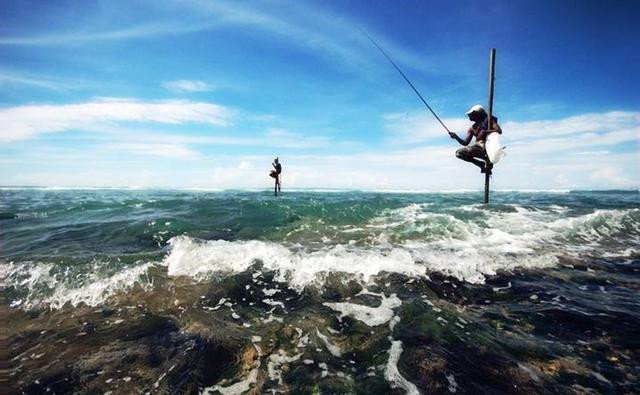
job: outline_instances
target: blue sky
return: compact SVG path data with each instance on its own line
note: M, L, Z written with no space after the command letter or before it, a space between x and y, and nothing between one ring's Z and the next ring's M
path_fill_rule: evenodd
M474 103L486 104L489 48L497 48L495 111L505 132L501 142L507 146L508 156L496 168L493 184L496 189L639 188L640 184L640 56L638 49L640 3L636 1L518 1L500 2L402 1L256 2L234 1L3 1L0 17L0 176L4 185L173 187L194 188L268 188L271 158L279 154L284 164L283 185L290 188L439 189L481 189L483 180L475 168L454 158L455 145L391 66L357 29L363 28L387 50L450 127L462 134L468 126L463 113Z

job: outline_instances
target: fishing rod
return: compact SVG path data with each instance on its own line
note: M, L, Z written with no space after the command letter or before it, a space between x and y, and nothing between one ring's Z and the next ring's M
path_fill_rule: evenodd
M404 73L399 67L391 58L382 48L382 47L375 42L372 37L367 34L364 30L360 29L360 30L387 59L395 68L418 96L427 108L437 120L445 129L447 132L452 133L449 129L443 122L426 101L417 89L407 77Z

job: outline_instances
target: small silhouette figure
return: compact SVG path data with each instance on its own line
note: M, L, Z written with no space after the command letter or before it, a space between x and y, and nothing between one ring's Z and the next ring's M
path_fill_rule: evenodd
M281 187L280 176L282 171L282 167L279 161L279 158L276 157L273 162L272 165L274 168L274 170L271 170L269 176L275 179L274 192L274 196L278 196L278 193L281 192Z

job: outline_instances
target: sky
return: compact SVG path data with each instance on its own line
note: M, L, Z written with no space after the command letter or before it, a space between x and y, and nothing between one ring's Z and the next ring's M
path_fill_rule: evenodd
M334 188L391 190L482 190L484 179L477 168L454 157L458 145L426 109L399 74L362 33L368 33L389 53L451 130L463 136L470 125L464 114L473 104L487 105L489 51L497 49L494 109L504 132L500 139L508 154L494 169L493 189L640 189L640 26L636 22L640 1L539 0L497 1L208 1L204 0L0 1L0 185L11 186L250 189L271 187L269 172L273 158L278 155L283 163L282 188Z

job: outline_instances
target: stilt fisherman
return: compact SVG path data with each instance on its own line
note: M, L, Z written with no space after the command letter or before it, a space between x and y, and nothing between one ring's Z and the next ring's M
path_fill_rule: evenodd
M480 168L482 173L486 173L490 174L493 166L486 154L485 145L488 134L495 132L502 134L502 131L497 122L497 118L492 115L491 130L489 130L488 120L488 116L484 109L481 105L473 105L466 114L473 123L468 130L464 139L462 139L455 133L449 132L450 137L459 143L464 146L456 151L456 157L462 160L472 163ZM469 145L471 141L475 136L475 144Z
M280 160L277 156L272 164L272 165L274 169L270 172L269 176L275 179L274 192L274 196L277 196L280 191L281 193L281 187L280 176L282 171L282 167L279 161Z

